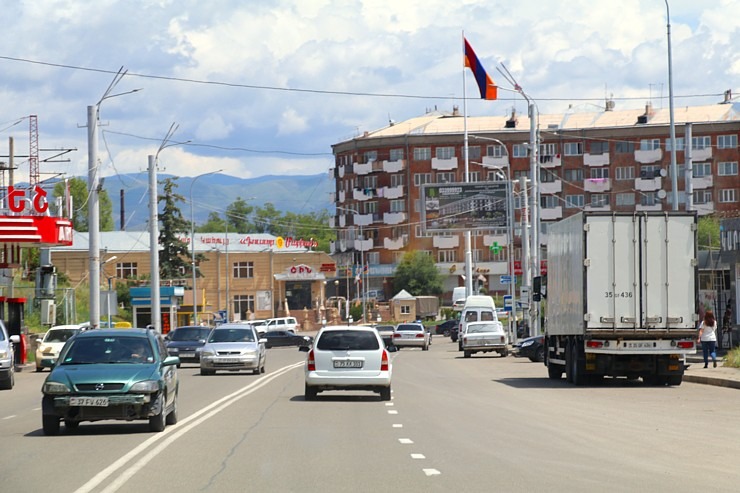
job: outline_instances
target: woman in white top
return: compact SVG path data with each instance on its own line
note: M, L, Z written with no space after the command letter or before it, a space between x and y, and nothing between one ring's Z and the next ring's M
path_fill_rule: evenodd
M708 358L710 354L713 362L713 367L717 368L716 353L716 347L717 337L716 333L717 329L717 324L714 316L712 310L706 310L703 321L699 328L699 335L698 337L701 342L703 353L704 363L704 368L708 368Z

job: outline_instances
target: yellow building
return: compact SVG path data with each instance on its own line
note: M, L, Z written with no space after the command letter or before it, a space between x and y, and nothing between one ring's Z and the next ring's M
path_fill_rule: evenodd
M276 237L268 234L208 233L196 233L194 237L195 253L203 255L206 260L198 264L196 305L198 322L219 319L219 312L227 315L228 321L267 318L285 316L289 313L303 323L304 317L319 323L323 315L320 311L326 296L326 278L336 277L336 265L327 253L314 251L316 244L311 240ZM145 231L100 232L101 290L107 290L109 281L113 287L123 279L141 279L141 285L147 285L150 277L150 260L149 233ZM52 262L56 269L68 276L73 286L86 281L89 273L89 237L87 232L75 232L72 246L51 248ZM189 269L179 279L161 279L161 286L185 286L185 295L177 308L177 327L193 323L193 306L192 275ZM181 240L190 245L190 235L183 235Z

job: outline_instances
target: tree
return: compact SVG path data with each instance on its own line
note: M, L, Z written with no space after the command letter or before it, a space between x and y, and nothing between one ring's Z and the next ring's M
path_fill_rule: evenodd
M80 178L73 177L66 181L59 181L54 187L52 194L53 198L66 198L65 183L68 183L73 209L71 218L74 231L86 232L89 231L88 222L88 196L89 194L87 182ZM107 191L101 188L98 194L99 209L100 215L100 231L114 231L114 224L112 212L112 203L108 195ZM56 207L54 199L52 206Z
M184 219L177 204L184 201L184 197L174 191L179 186L175 183L177 177L165 179L163 183L164 195L158 195L158 202L165 202L162 212L159 216L161 224L158 240L160 247L159 254L160 276L164 279L172 279L183 278L188 273L193 273L190 264L187 260L190 256L187 242L180 239L181 235L187 236L190 229L190 222Z
M698 219L697 240L698 246L700 250L719 250L720 246L720 239L719 235L720 231L718 218L711 215L709 216L705 216Z
M203 225L196 227L196 231L210 233L222 232L226 232L227 228L227 224L225 220L220 217L217 212L210 212L207 221Z
M280 211L276 210L273 204L268 202L264 204L264 207L257 207L256 209L254 223L256 233L265 233L279 236L285 231L281 229L281 215Z
M236 197L238 198L226 208L226 216L229 227L229 231L233 231L239 233L248 233L253 230L253 226L248 219L254 210L253 206L248 205L246 201L240 197Z
M410 294L414 296L427 295L440 295L443 291L443 280L432 257L420 251L406 252L396 268L395 275L393 282L394 290L397 292L404 288Z

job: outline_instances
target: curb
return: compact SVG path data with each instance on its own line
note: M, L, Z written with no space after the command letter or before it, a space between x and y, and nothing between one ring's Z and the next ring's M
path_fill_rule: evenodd
M707 376L699 375L694 375L684 374L683 381L687 382L704 384L724 387L736 389L740 389L740 381Z

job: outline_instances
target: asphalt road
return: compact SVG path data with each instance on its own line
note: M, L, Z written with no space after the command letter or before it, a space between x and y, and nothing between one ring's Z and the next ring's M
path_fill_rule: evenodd
M322 393L316 402L303 401L303 354L292 348L270 349L266 375L222 374L202 378L195 365L182 365L178 424L159 434L149 433L145 422L82 423L78 431L48 438L41 433L40 389L45 373L19 372L14 390L0 392L0 480L2 491L47 492L152 491L211 492L278 491L282 492L549 491L737 491L740 473L735 463L740 454L740 429L737 425L740 393L734 389L686 383L679 387L648 387L639 382L607 379L600 387L574 387L562 381L547 380L545 367L525 359L480 355L465 360L450 340L436 336L429 352L408 348L394 354L393 401L383 403L375 394Z

